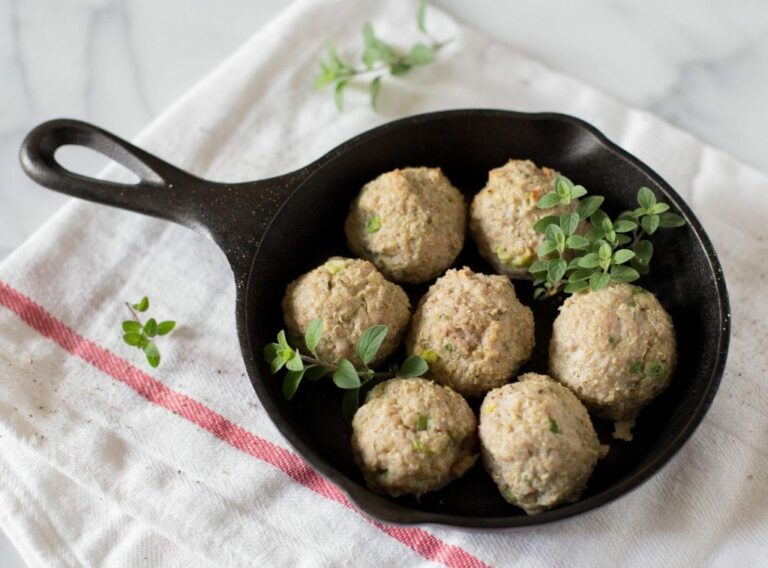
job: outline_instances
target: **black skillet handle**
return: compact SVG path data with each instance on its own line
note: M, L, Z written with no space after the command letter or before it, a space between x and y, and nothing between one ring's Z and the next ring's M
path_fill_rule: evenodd
M20 155L22 168L33 180L50 189L75 197L115 206L180 222L178 207L173 207L174 189L180 185L189 185L191 181L199 181L194 177L102 129L84 122L67 119L59 119L46 122L38 126L29 133L22 144ZM58 149L70 145L87 147L121 164L139 177L138 184L117 183L89 177L69 171L57 162L55 155Z
M87 123L69 119L59 119L43 123L31 131L23 142L20 154L21 167L33 180L50 189L72 196L174 221L205 234L220 246L228 258L237 278L247 273L252 255L267 225L284 200L308 172L307 168L279 177L245 184L221 184L198 178L146 152L109 132ZM90 148L121 164L138 176L139 182L135 184L118 183L85 176L69 171L56 161L55 152L66 144Z

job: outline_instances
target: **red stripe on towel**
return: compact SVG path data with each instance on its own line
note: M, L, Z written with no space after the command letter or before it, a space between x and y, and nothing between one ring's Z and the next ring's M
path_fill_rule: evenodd
M6 283L0 281L0 303L18 315L25 323L69 352L131 388L148 400L200 426L224 442L241 451L274 466L302 485L322 496L337 502L353 510L368 522L429 560L442 563L450 567L486 567L485 563L459 547L446 543L423 529L390 526L371 519L356 508L338 488L315 471L295 453L256 435L235 424L202 403L172 389L108 350L85 338L56 318L40 305Z

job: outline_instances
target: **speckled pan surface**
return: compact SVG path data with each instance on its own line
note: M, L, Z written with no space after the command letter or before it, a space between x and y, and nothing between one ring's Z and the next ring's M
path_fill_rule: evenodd
M513 527L549 522L589 511L635 488L661 468L688 439L705 414L717 390L726 360L730 327L728 298L722 271L710 241L686 204L657 174L579 119L561 114L529 114L491 110L454 110L415 116L389 123L352 139L301 170L267 180L238 184L219 184L194 177L91 125L69 120L50 121L33 130L23 144L21 158L25 171L42 185L75 196L177 221L210 236L227 254L237 282L237 322L243 357L252 383L264 407L284 436L311 465L341 487L366 513L385 521L404 524L439 523L470 527ZM606 208L612 212L632 207L637 188L648 186L689 222L685 228L656 234L652 275L638 282L656 294L674 320L679 344L679 363L670 388L641 413L631 444L610 440L611 423L593 419L602 443L612 443L608 457L599 462L580 500L532 517L506 503L479 462L462 478L439 491L420 497L387 498L369 491L353 461L349 427L341 417L341 391L321 383L306 383L292 402L283 401L279 380L271 375L261 356L262 347L283 327L280 303L287 284L333 255L348 256L343 225L352 200L364 184L387 170L412 166L440 167L469 200L484 186L489 172L512 158L528 158L538 165L551 167L606 198ZM54 159L57 147L75 143L100 151L136 172L142 181L134 187L91 179L65 171ZM532 358L519 372L546 372L549 335L559 301L533 302L530 283L515 283L519 299L534 310L537 342ZM479 272L493 272L470 239L453 267L466 265ZM405 287L414 305L428 284Z

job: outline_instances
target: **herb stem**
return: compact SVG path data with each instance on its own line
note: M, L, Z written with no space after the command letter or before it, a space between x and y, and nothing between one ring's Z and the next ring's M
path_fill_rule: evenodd
M380 62L369 68L352 67L350 71L339 76L340 78L347 79L354 77L359 77L367 75L373 75L389 69L394 65L404 64L407 58L407 54L397 53L397 59L391 63L386 63ZM437 42L430 34L429 38L434 42L429 47L436 52L452 42L454 40L447 40L443 42Z
M309 355L300 354L302 361L306 363L322 366L332 371L339 370L339 365L324 361ZM363 383L373 378L380 378L393 377L396 375L391 371L385 371L370 373L368 368L362 370L355 368L360 377L369 377L363 380Z
M336 370L339 368L338 365L323 361L317 358L308 355L300 354L301 359L306 363L321 365L331 370Z
M136 311L133 308L129 302L125 302L126 307L127 307L131 314L134 320L138 322L140 324L142 324L142 322Z
M633 240L630 246L630 248L632 248L641 240L646 236L646 232L642 228L638 226L633 232Z

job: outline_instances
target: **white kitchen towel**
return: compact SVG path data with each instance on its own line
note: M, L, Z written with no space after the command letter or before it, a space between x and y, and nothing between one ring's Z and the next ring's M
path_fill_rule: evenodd
M346 2L339 0L302 0L292 5L139 136L139 145L198 175L224 181L254 180L287 172L310 162L350 136L392 119L419 112L462 107L491 107L527 111L561 111L584 118L658 171L688 200L714 241L724 265L733 307L733 338L726 374L711 410L691 440L659 474L632 493L600 509L569 520L528 529L469 531L439 526L405 528L382 525L360 514L338 490L304 463L277 432L254 395L240 358L234 320L234 283L223 255L206 238L170 223L84 202L71 202L0 266L0 521L31 565L404 566L435 563L453 566L640 566L673 565L754 566L768 563L768 396L762 383L768 369L768 306L762 297L768 252L764 228L768 215L768 178L646 113L627 108L608 97L456 24L439 10L429 8L427 21L435 36L452 40L434 64L382 83L379 115L370 111L364 84L350 84L345 112L336 111L329 95L311 88L322 45L332 37L343 55L358 54L361 24L371 19L382 36L406 46L415 36L414 1ZM153 316L178 319L180 327L162 343L164 363L154 371L120 338L125 302L146 294L151 297Z

